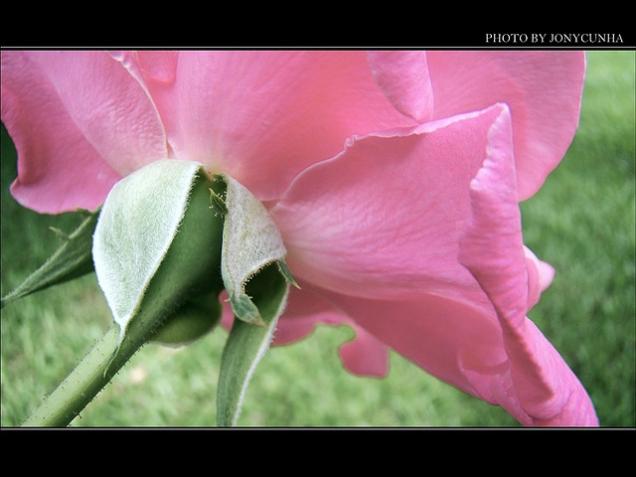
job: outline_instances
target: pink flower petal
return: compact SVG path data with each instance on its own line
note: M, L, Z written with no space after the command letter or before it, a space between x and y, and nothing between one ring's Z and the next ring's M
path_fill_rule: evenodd
M323 290L321 292L346 313L361 327L377 339L434 376L464 391L483 398L470 378L464 371L464 367L468 367L485 375L483 380L489 383L507 370L508 364L499 326L495 317L477 308L455 300L429 294L414 295L410 300L373 300L352 297ZM522 419L524 414L514 416Z
M531 292L537 294L549 283L549 272L522 248L509 111L505 105L497 105L481 112L423 125L408 132L397 132L354 140L343 154L308 169L295 180L287 194L272 210L288 245L290 267L295 275L320 288L319 293L378 340L450 384L505 408L524 425L590 425L596 422L589 398L572 372L537 329L525 317ZM487 271L485 288L483 274L468 278L460 270L468 271L457 261L459 252L468 266L474 260ZM460 248L459 242L475 215L483 222ZM501 319L501 309L514 310L514 317ZM510 336L511 322L523 332L517 336ZM474 190L483 191L487 198L477 202Z
M347 317L333 306L333 304L318 294L309 287L303 283L299 289L291 287L287 306L275 333L274 340L274 345L285 345L301 340L311 333L317 324L342 325L350 323Z
M426 59L426 53L422 51L376 51L367 53L374 78L396 109L420 122L430 119L433 114L433 92L431 86Z
M502 331L503 343L510 360L510 376L520 407L529 417L532 424L566 425L579 426L598 424L592 403L578 380L557 352L534 325L525 317L528 306L528 272L526 254L522 243L520 211L517 202L515 163L511 153L512 131L508 114L505 110L493 125L489 134L488 155L482 167L471 182L472 218L460 243L460 261L471 271L494 306Z
M280 229L288 249L288 262L295 276L322 288L353 296L375 299L403 299L424 291L489 304L472 276L457 260L459 238L470 212L469 184L483 162L489 128L504 106L498 105L483 111L436 123L426 123L419 128L354 139L343 153L332 159L312 166L296 178L285 195L270 212Z
M387 376L389 369L389 362L388 347L383 343L372 335L368 333L360 326L354 325L352 326L356 333L356 337L352 340L345 343L340 347L339 354L344 366L350 373L360 376L377 377L381 378Z
M148 50L135 52L137 60L141 69L142 77L148 80L149 83L154 85L159 84L164 84L168 85L174 82L176 78L176 71L179 53L173 50L165 51Z
M553 267L546 262L539 260L533 252L524 245L524 252L526 260L526 265L528 276L528 310L530 310L539 300L541 293L550 286L555 275L555 271Z
M68 114L86 139L112 168L122 175L126 175L148 163L168 157L166 138L161 120L150 98L141 86L121 65L105 52L75 51L42 51L26 53L35 68L39 70L42 80L50 84Z
M577 392L565 394L565 400L570 399L571 403L564 402L557 418L546 420L531 416L522 406L523 393L528 392L525 388L517 389L511 375L511 362L514 358L507 355L500 328L490 315L460 302L432 295L423 295L412 301L374 301L330 294L330 298L344 310L362 327L381 341L434 376L464 391L489 402L501 406L524 425L582 425L596 425L593 415L588 414L589 398L572 373L567 377ZM537 329L534 339L545 344L546 350L549 344ZM585 407L585 412L577 415L572 405ZM553 356L562 362L555 350Z
M490 51L479 52L467 51L432 51L427 53L427 63L434 96L434 118L441 118L484 108L496 102L504 102L511 108L514 136L514 147L517 166L518 198L523 200L531 196L541 187L547 176L559 163L571 142L578 124L585 69L585 57L583 52L512 52Z
M162 124L149 96L134 78L105 52L33 51L29 52L11 51L2 53L2 119L18 148L19 162L19 176L12 188L14 195L22 204L39 211L56 213L79 208L94 209L100 205L116 180L149 162L167 157L166 140Z
M1 118L15 144L18 154L18 177L11 187L11 192L18 202L25 206L42 213L58 213L82 208L93 210L101 205L113 184L119 179L119 174L113 170L79 128L54 86L45 73L32 59L28 53L17 51L2 51L1 95L2 99Z
M494 312L486 312L480 307L474 307L453 299L425 294L401 301L371 300L346 296L323 290L325 296L380 342L390 347L434 376L464 391L493 404L500 405L521 423L528 426L585 426L598 424L589 398L579 382L550 344L528 319L525 327L527 342L533 344L545 357L541 359L542 370L546 373L557 372L564 381L550 402L544 402L539 414L526 404L538 392L534 386L524 386L513 376L522 369L525 358L514 350L508 352L508 343Z
M226 171L245 185L262 200L276 199L296 174L311 164L332 156L342 150L346 138L354 134L366 134L372 131L415 124L395 110L374 81L364 52L276 51L259 52L241 51L218 51L214 52L189 51L180 52L176 60L172 53L130 54L123 61L133 73L142 76L160 111L177 158L200 161L213 169Z
M300 340L313 331L317 324L338 325L349 325L355 332L356 336L341 346L339 352L343 365L350 373L360 376L385 377L388 372L388 348L358 325L316 290L308 284L302 283L300 290L292 288L286 310L279 323L275 334L274 345L286 344Z

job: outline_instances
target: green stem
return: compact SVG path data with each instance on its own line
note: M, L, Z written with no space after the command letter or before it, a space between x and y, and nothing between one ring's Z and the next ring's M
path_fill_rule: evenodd
M125 353L119 352L114 358L112 362L113 354L117 349L119 332L117 326L113 326L107 332L96 344L88 354L57 388L40 406L23 425L31 427L62 427L68 425L79 413L99 392L110 380L115 373L122 367L134 352ZM107 365L109 369L105 372Z
M182 308L171 305L159 297L166 294L162 288L152 288L148 294L148 304L142 307L129 325L124 338L119 346L119 327L114 324L94 346L80 363L44 401L22 426L32 427L63 427L68 425L142 346L155 337L155 334L172 321L182 319ZM210 318L219 317L221 308L216 299L219 291L206 296L206 305L215 305L210 312ZM196 298L200 293L194 293Z
M53 393L49 395L23 426L52 427L60 427L67 426L79 413L100 391L129 359L153 336L166 317L172 314L166 300L157 299L157 290L151 290L149 294L149 304L141 308L129 325L124 338L119 347L119 328L115 324L109 330L80 363L57 388Z

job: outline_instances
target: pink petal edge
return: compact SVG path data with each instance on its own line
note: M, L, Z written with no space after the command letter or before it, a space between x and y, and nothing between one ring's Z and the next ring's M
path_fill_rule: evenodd
M581 51L548 51L518 52L494 51L431 51L427 53L427 65L435 102L434 118L442 118L481 109L498 102L507 104L511 111L518 186L518 200L525 200L537 192L550 172L555 169L564 156L573 138L578 125L586 66L585 53Z
M558 353L526 316L528 305L528 273L525 250L522 243L520 214L517 202L515 165L512 153L512 131L508 109L504 108L489 132L489 144L486 161L470 184L472 218L460 243L460 261L469 269L492 302L502 329L504 344L511 363L511 377L516 398L529 419L526 424L538 425L591 426L599 424L591 401L579 381ZM507 408L517 408L517 402L506 399L500 404Z
M1 118L15 145L18 155L18 176L11 186L11 193L20 204L38 212L55 214L80 209L95 210L101 205L112 186L120 177L100 155L79 129L51 84L25 53L18 51L2 51L1 100Z
M415 121L397 112L374 81L364 52L282 51L254 52L184 51L175 56L170 52L133 52L120 57L132 74L141 79L152 96L164 122L172 150L177 158L199 161L215 173L223 169L247 187L262 201L276 200L295 175L310 165L338 153L349 136L388 128L412 125Z
M346 261L360 254L369 265L358 265L337 276L341 280L335 288L332 275L327 279L320 279L321 270L335 271L345 263L333 252L320 255L333 261L311 260L313 271L299 265L297 246L329 247L338 225L344 223L350 227L357 217L379 237L384 236L381 226L391 219L390 215L378 214L381 220L373 222L374 214L362 213L354 205L373 208L378 183L391 191L391 166L402 171L418 188L429 175L438 180L423 188L430 194L436 187L445 192L453 185L444 184L439 174L424 174L416 169L426 162L426 149L417 149L432 139L441 138L449 157L458 164L451 172L454 179L462 169L467 172L464 196L459 188L452 191L456 198L436 201L435 205L452 203L461 208L459 227L458 241L473 215L475 204L471 188L484 176L488 177L490 164L495 160L504 160L508 170L507 182L493 188L494 198L505 203L502 221L513 229L498 231L503 236L475 235L478 244L488 247L496 239L505 245L509 236L517 236L519 244L503 249L503 264L513 259L513 267L521 270L504 289L513 291L508 300L524 314L531 303L531 294L537 298L552 278L551 267L541 262L521 244L508 107L498 104L486 110L423 125L409 131L389 132L350 141L347 150L334 158L311 167L297 178L283 198L272 210L272 215L279 223L289 249L290 267L295 275L309 282L316 292L325 297L374 337L446 382L504 408L525 425L581 425L594 423L587 410L578 414L576 406L592 407L586 393L558 354L532 324L526 325L525 344L518 340L512 348L493 307L492 297L485 294L479 282L449 281L448 288L419 286L405 294L383 293L380 282L388 289L401 284L392 273L389 260L374 255L392 250L373 239L374 247L350 246L350 239L359 237L363 230L348 235ZM523 381L537 371L548 373L555 368L576 392L561 390L548 396L544 380ZM365 179L368 174L370 188L361 187L361 200L344 200L341 194ZM521 348L528 343L539 346L546 354L538 365ZM331 199L326 208L330 214L311 215L314 207L313 195ZM416 210L410 223L416 222L435 208L432 204L421 212ZM356 271L363 271L349 286L342 278ZM417 260L418 251L408 254L409 261L399 261L402 268ZM348 174L346 167L348 162L365 174ZM453 164L438 153L429 155L445 165ZM448 145L465 144L464 151L448 151ZM404 233L389 242L404 247ZM373 158L373 167L364 167L365 156ZM385 281L374 283L375 272L373 266ZM398 143L406 138L414 141L401 148ZM366 142L370 145L355 153L354 148ZM389 158L384 154L383 143L389 143ZM393 220L388 222L393 229L402 222ZM400 162L412 157L409 168ZM335 214L334 224L323 221ZM388 204L386 208L395 214L396 207ZM455 129L459 137L446 137ZM416 243L431 243L418 237ZM456 261L460 244L452 256ZM338 201L348 205L339 209ZM493 212L485 210L486 218ZM375 180L375 172L382 180ZM387 197L381 196L385 206Z

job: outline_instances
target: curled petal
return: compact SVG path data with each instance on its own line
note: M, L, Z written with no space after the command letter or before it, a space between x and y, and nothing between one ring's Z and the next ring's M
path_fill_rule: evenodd
M483 111L417 127L354 139L340 155L311 167L298 176L271 212L283 235L288 251L288 262L295 276L313 284L338 293L373 299L401 299L423 291L450 295L462 300L487 302L472 276L457 260L459 236L470 213L469 184L482 163L487 144L488 130L504 106L496 105Z
M517 166L518 199L524 200L530 197L541 187L547 176L560 162L573 138L578 124L585 71L585 56L583 52L561 52L545 51L541 52L467 51L432 51L427 53L427 64L435 102L433 118L441 118L484 108L498 102L506 103L511 110L514 135L514 148Z
M583 387L559 354L526 316L529 299L527 255L522 243L520 214L517 199L514 158L511 153L512 131L508 114L505 110L490 129L487 159L471 183L470 191L472 216L460 243L460 260L471 272L492 303L502 330L503 343L510 362L510 377L521 408L528 415L531 424L582 426L598 424L593 406ZM548 281L544 270L544 284Z
M483 111L423 125L408 132L396 132L353 140L345 152L331 160L313 166L298 177L272 211L288 243L290 268L375 338L449 384L503 407L525 425L592 425L597 422L589 397L557 352L525 316L530 302L550 282L550 270L524 249L521 239L521 225L517 199L510 113L506 105L496 105ZM408 197L414 201L406 206L403 197Z

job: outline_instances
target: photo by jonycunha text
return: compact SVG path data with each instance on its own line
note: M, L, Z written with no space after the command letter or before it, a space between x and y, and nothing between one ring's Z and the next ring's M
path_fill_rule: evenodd
M625 44L621 33L537 33L486 33L485 38L486 44L493 45L515 45L519 46L528 45L558 45L583 46L587 45L606 46L621 46Z

